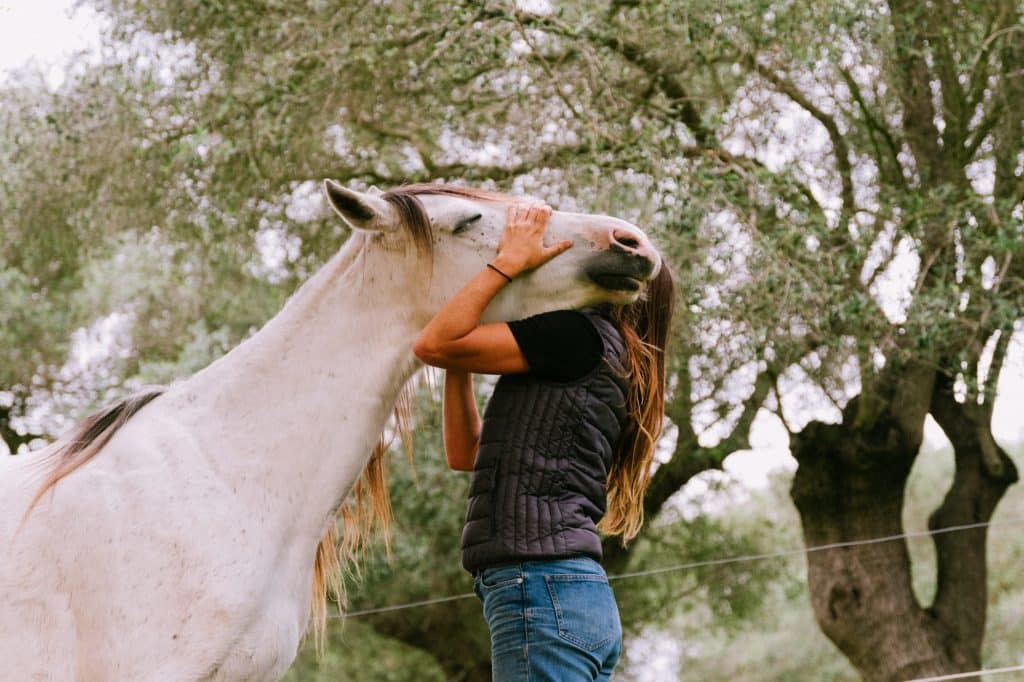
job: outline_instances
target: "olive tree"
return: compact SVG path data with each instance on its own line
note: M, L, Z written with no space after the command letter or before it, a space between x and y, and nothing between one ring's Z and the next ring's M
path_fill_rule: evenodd
M957 468L945 501L929 519L933 529L987 521L1018 472L992 435L990 423L997 381L1023 300L1024 30L1015 0L787 2L464 2L432 0L373 3L95 0L115 26L110 42L130 46L131 67L107 66L122 79L155 72L139 97L101 100L95 105L130 114L125 134L95 152L102 196L76 190L70 203L76 216L122 217L110 206L139 211L180 257L216 280L194 290L251 292L245 316L228 296L198 297L196 311L235 340L270 307L261 304L308 272L345 236L315 211L299 210L320 177L381 186L421 180L455 180L537 195L558 206L619 214L650 228L677 272L682 297L670 366L670 446L653 475L644 510L655 520L687 481L748 445L754 418L771 413L787 427L798 466L792 490L808 546L900 535L905 484L930 414L954 444ZM808 583L822 630L867 678L897 679L979 668L986 599L985 528L935 535L938 591L931 605L920 604L911 587L910 556L901 540L808 553ZM261 238L286 245L287 259L276 282L253 272L253 251ZM639 546L607 542L606 559L610 572L629 567ZM794 404L795 386L811 387L827 411ZM164 357L180 358L191 336L169 335ZM117 118L104 114L95 124L103 131Z

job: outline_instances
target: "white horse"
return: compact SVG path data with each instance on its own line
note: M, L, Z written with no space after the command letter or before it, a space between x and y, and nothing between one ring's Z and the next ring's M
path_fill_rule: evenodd
M494 256L511 197L441 185L410 186L385 193L358 193L326 180L327 200L355 230L340 251L291 297L287 305L256 334L190 379L121 402L89 419L49 448L0 461L0 677L4 680L262 680L279 678L289 667L318 602L321 608L330 552L324 552L340 506L364 471L403 385L418 366L410 348L418 332L446 299ZM548 239L573 239L574 249L507 285L486 312L487 320L514 319L554 309L633 300L639 284L657 270L660 258L638 227L611 217L554 212L549 222ZM384 482L371 480L362 497L379 494Z

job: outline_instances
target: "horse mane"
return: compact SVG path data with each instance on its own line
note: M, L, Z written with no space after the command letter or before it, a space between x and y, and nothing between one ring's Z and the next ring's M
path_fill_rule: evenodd
M62 439L64 443L49 455L56 462L33 497L22 518L22 524L31 511L46 492L54 487L56 483L92 459L127 421L146 405L166 391L166 387L161 386L149 388L131 395L81 420Z
M386 454L397 434L410 458L412 453L412 412L414 384L411 379L400 391L393 411L394 435L389 439L382 433L361 476L335 514L335 520L319 543L314 561L310 615L317 649L322 651L325 639L328 595L333 595L340 606L347 603L343 580L346 570L358 573L358 561L370 543L377 525L385 538L386 550L390 555L389 532L392 515L387 482L387 465ZM54 464L32 499L21 519L22 525L40 499L61 480L85 464L98 454L124 424L147 404L167 391L165 387L153 387L129 396L82 419L62 438L64 442L47 457ZM339 537L339 521L342 529Z
M459 197L501 203L510 203L516 200L509 195L482 189L452 185L443 183L415 183L399 186L384 193L380 196L397 210L402 224L408 230L417 246L426 253L432 253L433 242L430 221L423 206L417 197L427 195L438 195Z
M394 430L390 438L382 433L361 476L335 513L335 518L317 548L312 589L311 616L314 637L318 652L322 652L325 641L328 597L332 595L342 610L346 607L347 601L343 578L347 574L359 575L359 560L378 530L383 537L386 551L390 557L389 531L392 518L392 512L387 484L387 460L385 456L397 435L410 461L412 457L412 414L415 391L415 379L410 379L401 389L393 410Z
M381 196L387 201L388 197L403 196L440 195L461 197L503 203L513 202L515 199L509 195L503 193L477 188L453 185L444 183L413 183L396 187L386 192Z
M318 652L322 652L325 642L328 598L332 596L343 610L347 602L343 578L347 573L358 575L360 559L378 530L384 539L386 552L390 555L389 534L392 513L387 482L387 461L385 456L393 440L382 433L363 472L350 493L336 511L334 520L317 547L312 587L311 616L313 634ZM419 248L430 255L433 250L432 230L429 217L418 197L426 195L443 195L509 204L514 198L504 194L481 189L438 183L417 183L399 186L380 195L396 209L403 225ZM401 389L393 411L394 435L399 437L410 460L412 456L412 410L415 382L412 378Z

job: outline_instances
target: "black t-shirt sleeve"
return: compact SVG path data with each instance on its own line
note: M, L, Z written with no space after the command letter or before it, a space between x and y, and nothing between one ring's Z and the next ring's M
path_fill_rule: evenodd
M572 381L583 377L597 366L603 354L603 344L599 333L586 315L574 310L559 310L507 323L533 374L543 378L558 381Z

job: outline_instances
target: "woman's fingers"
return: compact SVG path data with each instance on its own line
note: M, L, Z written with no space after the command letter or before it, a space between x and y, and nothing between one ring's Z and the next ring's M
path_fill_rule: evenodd
M559 255L573 246L573 242L570 240L562 240L548 247L545 247L545 252L552 257Z
M529 227L534 228L545 225L547 217L550 216L551 208L541 204L532 204L516 203L509 207L507 227L517 228L518 227Z
M546 228L548 220L551 214L551 208L543 204L536 204L530 206L527 213L527 222L533 227L542 231Z
M544 260L546 261L562 253L572 247L573 243L571 240L561 240L549 246L544 246L543 241L543 235L547 228L548 221L552 212L551 206L541 204L531 207L531 215L532 223L536 230L540 243Z
M563 240L546 247L543 239L552 210L549 205L538 203L517 203L509 206L507 222L499 247L499 254L513 260L518 268L533 269L562 253L573 245L570 240Z

